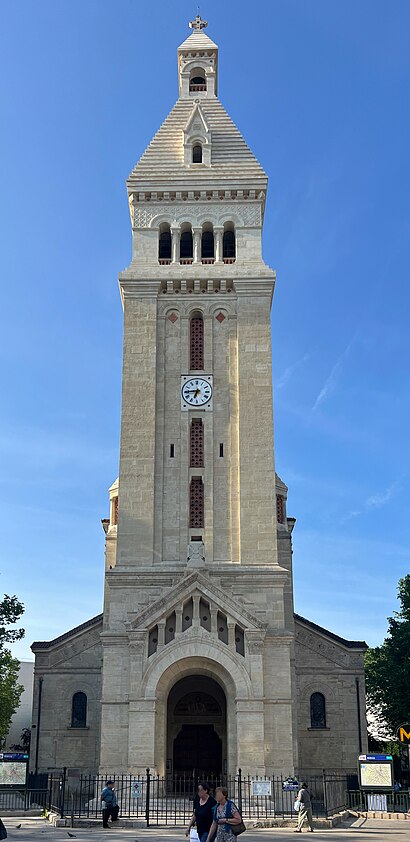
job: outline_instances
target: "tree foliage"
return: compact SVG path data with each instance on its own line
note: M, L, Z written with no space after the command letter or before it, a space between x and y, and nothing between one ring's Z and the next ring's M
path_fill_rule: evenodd
M388 619L388 634L381 646L369 649L365 654L365 667L367 695L370 709L373 715L379 720L385 720L393 735L400 725L410 721L410 573L398 581L398 597L401 604L401 609Z
M11 628L20 618L24 611L24 605L14 596L5 595L0 604L0 746L3 744L9 730L11 719L18 706L24 687L18 683L19 661L13 657L11 651L7 648L6 644L15 642L24 636L24 628Z

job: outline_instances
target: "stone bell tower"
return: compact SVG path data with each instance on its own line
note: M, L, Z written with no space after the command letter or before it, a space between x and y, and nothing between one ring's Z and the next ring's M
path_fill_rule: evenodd
M148 766L162 774L180 770L233 771L239 766L253 774L293 769L296 761L292 706L293 615L289 541L281 544L281 565L278 560L273 432L270 311L276 274L263 262L261 244L267 176L218 99L218 47L204 32L207 23L196 17L191 34L178 49L179 99L127 179L133 246L131 265L119 276L124 315L122 411L119 482L112 487L113 502L107 540L102 676L101 771L143 771ZM282 501L280 529L285 530Z

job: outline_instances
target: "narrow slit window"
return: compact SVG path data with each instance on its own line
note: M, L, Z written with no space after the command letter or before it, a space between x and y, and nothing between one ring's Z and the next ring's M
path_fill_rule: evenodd
M175 454L175 447L173 443L171 443L170 446L170 458L174 458Z
M222 458L224 457L224 447L223 443L220 443L219 446L219 457Z
M202 147L200 144L196 144L193 146L192 157L192 163L202 163Z

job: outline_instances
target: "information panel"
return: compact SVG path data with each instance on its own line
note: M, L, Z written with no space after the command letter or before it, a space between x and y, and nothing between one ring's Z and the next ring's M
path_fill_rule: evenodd
M26 781L26 762L0 761L0 785L25 785Z
M392 790L394 785L393 776L393 767L391 755L361 755L359 758L358 769L359 785L361 789L374 792L381 791Z

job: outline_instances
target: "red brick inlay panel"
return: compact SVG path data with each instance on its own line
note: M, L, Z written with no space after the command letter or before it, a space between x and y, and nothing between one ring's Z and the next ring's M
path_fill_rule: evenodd
M204 467L204 429L201 419L193 419L191 424L190 433L190 467Z
M190 528L204 528L204 488L201 477L194 477L191 479L190 490L190 519L189 524Z
M277 517L277 522L281 524L285 523L284 522L284 498L280 495L276 495Z
M216 317L216 321L217 319L219 323L222 323L225 319L226 318L224 314L221 312L220 311Z
M190 370L204 370L204 323L201 316L193 316L190 321Z
M174 324L178 319L178 315L177 317L176 313L172 312L168 317L169 321Z

